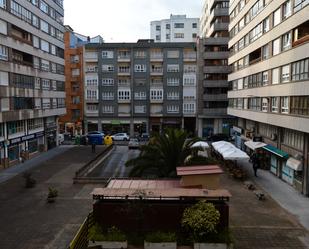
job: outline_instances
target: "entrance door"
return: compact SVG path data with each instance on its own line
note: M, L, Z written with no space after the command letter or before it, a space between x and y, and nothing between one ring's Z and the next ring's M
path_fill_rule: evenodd
M277 175L277 167L278 161L276 157L277 156L271 155L271 161L270 159L271 165L270 171L274 174Z
M282 175L282 179L288 183L292 185L293 184L294 176L294 170L286 166L286 162L287 161L283 162Z

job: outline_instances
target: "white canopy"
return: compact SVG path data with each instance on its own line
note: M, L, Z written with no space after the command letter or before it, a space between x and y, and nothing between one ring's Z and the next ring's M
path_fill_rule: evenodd
M244 143L248 148L249 148L253 150L260 148L261 148L267 145L267 144L260 142L255 142L251 140L247 141Z
M301 171L303 170L302 163L302 162L292 157L291 157L287 160L286 165L286 166L296 171Z
M200 147L204 149L207 148L209 148L209 146L207 142L201 141L197 141L199 142L195 142L191 147L191 148L195 148Z
M220 153L225 160L236 160L249 159L249 157L246 153L241 150L237 148L232 144L228 142L224 141L220 141L218 142L212 143L213 148L219 153Z

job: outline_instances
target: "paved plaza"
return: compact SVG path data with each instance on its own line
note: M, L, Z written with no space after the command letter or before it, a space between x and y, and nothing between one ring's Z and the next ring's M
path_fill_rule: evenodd
M92 200L90 194L93 188L101 185L92 185L72 184L72 179L75 171L97 155L92 153L90 146L70 147L61 148L42 154L36 158L28 161L24 164L15 167L0 171L0 206L0 249L61 249L66 247L89 212L92 208ZM268 190L265 201L259 201L252 191L245 188L243 183L225 175L221 178L223 187L229 189L233 196L230 202L230 225L234 236L236 249L305 249L308 243L308 231L302 226L306 224L306 213L308 209L302 210L305 206L309 207L309 199L298 195L298 200L289 186L265 171L260 171L257 179L251 179L259 189ZM24 180L20 173L29 168L37 182L36 188L28 189L24 188ZM55 203L49 204L45 202L49 186L59 189L59 195ZM287 211L290 207L297 207L293 213ZM251 168L249 164L242 167L246 167L251 175ZM277 193L286 193L286 199ZM286 201L281 204L279 196ZM97 147L97 153L103 150Z

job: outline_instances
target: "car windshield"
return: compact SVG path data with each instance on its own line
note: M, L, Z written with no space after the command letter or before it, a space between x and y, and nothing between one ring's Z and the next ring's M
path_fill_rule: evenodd
M130 142L138 142L138 139L134 138L132 138L131 137Z

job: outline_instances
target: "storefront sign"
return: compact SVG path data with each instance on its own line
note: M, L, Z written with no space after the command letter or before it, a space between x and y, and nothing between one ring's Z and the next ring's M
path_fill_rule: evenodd
M22 142L21 141L21 137L17 138L11 139L9 144L11 145L14 144Z
M44 136L44 132L42 131L43 132L34 133L36 134L31 134L21 137L16 138L9 140L9 144L11 145L26 141L30 140Z
M35 138L35 134L31 134L26 136L25 136L20 139L23 141L25 141Z
M44 131L36 133L35 132L35 137L38 138L44 136Z

